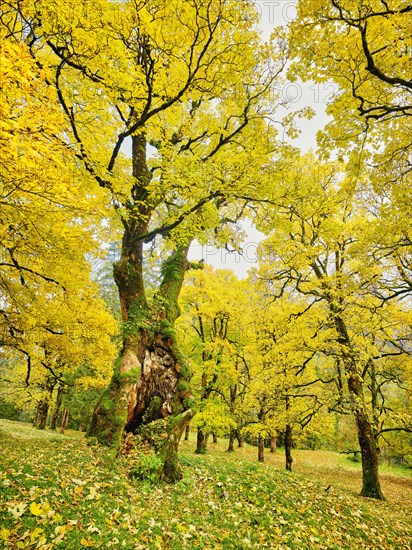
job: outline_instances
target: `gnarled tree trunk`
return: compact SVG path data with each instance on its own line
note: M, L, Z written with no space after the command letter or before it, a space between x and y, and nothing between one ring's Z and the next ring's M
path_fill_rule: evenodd
M123 349L109 387L102 396L94 412L88 435L97 437L100 442L119 450L124 432L139 434L161 459L162 464L158 472L159 478L173 482L182 478L177 458L178 445L182 435L193 415L193 398L188 385L190 373L178 348L174 331L174 323L179 313L177 301L187 264L187 247L179 247L163 265L163 279L151 306L147 304L144 296L135 290L134 300L130 300L130 290L126 293L127 285L139 283L138 273L132 271L130 265L122 258L115 268L115 276L119 289L123 313L126 318Z

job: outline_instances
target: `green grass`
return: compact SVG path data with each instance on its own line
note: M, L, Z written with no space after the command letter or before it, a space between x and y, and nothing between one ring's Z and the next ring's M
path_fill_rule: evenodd
M28 425L0 420L1 443L0 452L0 543L7 549L25 548L74 550L83 548L170 549L216 548L231 549L267 548L271 549L344 548L409 549L411 534L408 524L409 507L406 492L412 482L406 477L391 475L392 482L397 483L399 500L393 500L391 494L386 502L378 502L356 496L359 482L359 467L337 454L324 451L295 451L296 473L283 472L283 458L280 452L267 456L267 464L256 463L256 449L248 446L230 454L225 452L226 441L210 446L211 452L203 457L193 454L193 441L182 443L181 461L184 468L184 479L174 486L164 485L153 487L146 483L129 479L124 458L113 462L102 448L88 446L82 435L72 432L66 436L35 430ZM348 486L341 480L351 472L354 478Z

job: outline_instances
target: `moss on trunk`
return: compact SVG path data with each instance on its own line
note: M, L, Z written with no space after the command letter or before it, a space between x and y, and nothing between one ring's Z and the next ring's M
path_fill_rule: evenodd
M178 297L186 268L187 247L175 251L163 266L163 280L151 303L139 295L121 311L126 311L124 326L123 349L110 384L95 409L88 435L95 436L100 443L107 445L120 452L126 433L136 434L144 448L150 447L160 461L154 477L172 482L181 478L177 455L180 438L194 414L194 400L189 386L190 372L176 340L174 323L179 313ZM141 284L139 275L132 285L130 271L134 271L124 261L116 264L116 281L120 286L119 290L121 301L124 289L122 285L137 286Z

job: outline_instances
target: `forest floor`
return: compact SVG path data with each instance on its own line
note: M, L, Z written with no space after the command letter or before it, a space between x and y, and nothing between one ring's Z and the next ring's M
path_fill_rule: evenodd
M139 550L149 549L174 550L201 548L208 549L344 549L410 549L412 540L411 515L412 478L406 470L384 468L381 477L385 502L359 497L361 478L359 465L334 452L294 450L294 473L284 472L284 459L281 449L274 454L267 452L265 464L256 463L257 449L247 445L231 454L225 451L227 440L210 445L208 455L194 455L194 441L182 442L180 457L184 472L183 480L173 486L164 484L156 486L129 477L125 459L113 460L103 448L88 446L83 434L70 431L64 436L48 431L39 431L25 424L0 419L0 547L14 550L19 548L77 550L87 547Z

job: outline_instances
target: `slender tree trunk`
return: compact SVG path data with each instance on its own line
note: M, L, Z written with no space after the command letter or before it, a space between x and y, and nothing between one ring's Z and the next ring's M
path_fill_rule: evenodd
M276 438L272 433L270 436L270 453L275 453L276 451Z
M216 444L218 443L218 439L216 434L213 431L212 435L213 439L213 443Z
M195 452L198 454L205 454L207 449L207 434L200 428L198 428L197 433L197 444Z
M236 437L238 442L238 446L239 448L243 448L244 446L244 441L242 437L241 436L239 431L235 432L237 433Z
M377 446L372 427L364 401L363 386L363 379L357 363L356 351L353 346L343 315L344 307L344 299L339 281L333 293L325 281L324 275L315 261L312 268L316 276L323 284L325 298L329 304L329 309L332 315L336 331L338 336L337 340L341 347L341 356L351 398L354 415L356 421L358 436L362 459L362 488L361 495L382 500L384 498L381 490L378 471L379 464ZM337 274L343 266L339 250L335 254L335 263Z
M351 373L348 377L348 387L353 400L354 414L357 427L358 439L361 452L362 464L362 488L361 495L367 497L383 500L384 498L380 485L378 469L379 467L379 459L377 447L371 423L369 419L363 397L363 391L360 376Z
M259 434L258 441L258 461L260 462L264 462L264 437L260 435Z
M339 342L342 346L342 352L343 360L348 382L348 387L351 398L357 428L358 438L362 460L362 488L361 495L367 497L383 500L384 498L380 485L378 469L379 469L379 462L378 451L375 437L373 431L372 425L369 419L364 399L363 386L363 379L358 371L358 367L345 324L339 312L335 312L335 326L340 337Z
M69 420L69 412L67 408L65 408L63 414L60 430L60 433L63 434L67 428L67 427Z
M285 435L285 454L286 466L286 470L291 471L292 471L292 464L293 460L291 452L292 446L292 429L290 424L286 424Z
M236 435L236 434L235 430L231 430L229 437L229 442L227 451L229 452L233 452L234 450L234 443Z
M61 409L62 402L64 393L64 389L63 385L59 385L57 392L57 394L55 406L50 426L52 430L57 430L57 424Z
M188 424L185 429L185 435L184 439L185 441L189 441L190 427Z

